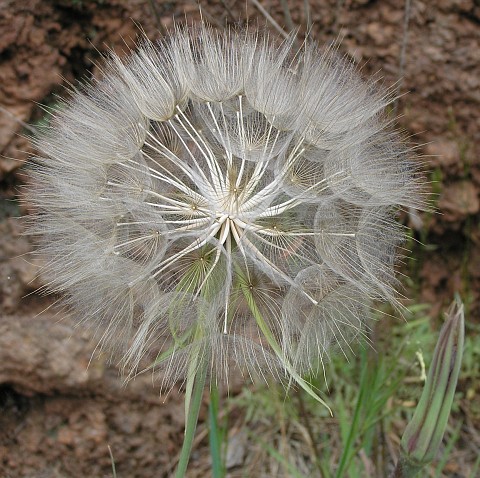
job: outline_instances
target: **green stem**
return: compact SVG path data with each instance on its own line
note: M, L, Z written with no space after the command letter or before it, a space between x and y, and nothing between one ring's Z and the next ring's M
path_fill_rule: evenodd
M221 456L221 435L218 423L218 414L219 394L217 385L212 382L210 393L209 416L209 440L212 465L212 474L213 478L223 478L224 474Z
M362 350L362 359L361 370L360 389L355 408L353 420L350 429L344 448L339 466L335 475L337 478L341 478L344 474L349 465L354 454L354 441L358 434L358 431L360 427L361 413L364 405L367 389L366 385L367 383L368 365L366 362L366 354L364 350Z
M195 433L197 425L200 407L202 402L202 398L206 380L206 364L204 364L196 371L191 399L188 409L188 415L186 418L186 426L184 439L180 456L175 476L175 478L183 478L185 475L190 457Z

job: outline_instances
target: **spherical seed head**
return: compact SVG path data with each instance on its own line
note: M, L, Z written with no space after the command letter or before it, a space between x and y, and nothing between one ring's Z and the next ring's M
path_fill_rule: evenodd
M100 344L121 352L127 373L135 372L145 354L158 353L167 384L184 376L201 362L207 364L213 378L227 377L232 363L253 378L268 372L280 377L305 373L324 363L333 345L346 346L363 331L370 299L395 300L394 256L404 233L393 217L398 206L417 206L419 182L407 151L394 133L385 131L387 122L381 112L390 99L376 90L374 83L361 81L352 65L329 49L322 51L308 41L296 52L289 40L280 45L259 32L233 31L215 32L203 25L195 29L178 29L160 43L145 41L125 63L113 55L106 65L104 78L82 88L56 113L51 126L36 143L43 154L31 169L30 199L37 207L31 232L39 235L40 251L45 256L49 290L62 293L80 318L98 330Z

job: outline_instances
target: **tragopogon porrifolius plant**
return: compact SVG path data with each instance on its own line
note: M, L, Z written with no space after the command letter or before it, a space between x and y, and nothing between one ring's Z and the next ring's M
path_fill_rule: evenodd
M97 330L100 345L119 353L128 375L136 372L146 354L160 367L165 386L184 378L191 393L195 377L202 382L227 377L232 366L253 379L270 375L296 384L315 394L301 376L321 367L333 346L347 347L365 329L371 299L395 301L396 281L394 271L397 246L403 241L404 231L395 218L399 206L416 208L421 202L416 167L399 135L391 131L383 110L393 95L379 91L375 81L363 81L352 64L331 48L321 50L309 39L297 50L292 39L280 43L259 31L231 30L216 32L203 25L196 28L179 28L158 43L145 40L125 62L114 55L105 63L104 76L74 91L36 143L42 153L31 169L30 199L36 206L31 233L39 235L39 250L44 258L49 290L61 293L80 319Z

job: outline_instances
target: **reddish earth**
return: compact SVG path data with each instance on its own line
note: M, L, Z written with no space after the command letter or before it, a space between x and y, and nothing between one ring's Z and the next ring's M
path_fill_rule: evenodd
M3 0L0 5L0 408L0 477L111 477L110 444L119 477L167 476L182 439L183 416L182 397L172 392L164 402L148 377L141 377L124 388L115 368L100 357L88 363L94 348L89 332L74 326L70 319L47 308L52 302L34 291L43 284L36 278L37 267L29 240L21 235L22 223L17 217L29 211L17 201L18 188L22 183L20 167L32 150L24 123L35 126L45 114L38 104L53 105L56 94L64 94L63 86L97 70L94 63L108 47L120 52L126 45L133 46L139 34L139 24L151 38L159 35L160 23L168 29L174 18L183 22L185 13L192 19L200 18L196 2L133 0ZM474 0L411 1L408 34L404 37L404 2L357 0L310 0L314 36L324 43L340 36L342 49L362 66L365 76L380 71L387 86L394 84L403 73L398 104L399 123L413 139L425 161L437 211L405 219L415 229L414 236L426 246L413 245L414 263L408 266L414 284L408 294L416 301L432 304L431 316L435 319L457 291L465 299L470 323L480 325L480 5ZM248 16L263 25L264 19L252 5L245 9L244 2L201 1L205 19L219 25ZM192 456L192 476L209 476L208 465L200 454ZM278 0L261 2L281 25L286 23ZM294 24L305 25L303 1L290 1ZM402 63L402 40L407 40Z

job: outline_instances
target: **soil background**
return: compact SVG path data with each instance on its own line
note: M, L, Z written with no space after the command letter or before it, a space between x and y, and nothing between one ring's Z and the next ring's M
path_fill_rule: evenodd
M53 106L58 95L66 96L65 86L97 72L102 53L110 49L120 52L134 45L143 31L153 40L176 22L200 19L197 2L149 0L0 0L0 435L0 478L111 477L111 459L107 445L112 449L118 477L169 477L181 444L184 424L182 395L174 391L163 398L149 376L142 376L125 387L115 368L101 355L89 362L96 346L90 331L77 327L69 316L50 307L56 298L46 297L37 290L44 284L37 278L38 262L28 238L22 235L22 215L28 214L28 207L18 199L22 180L21 166L34 151L29 141L31 128L44 122L45 112L39 105ZM401 95L396 106L400 125L418 146L419 160L425 162L437 212L421 214L412 211L403 218L413 229L412 247L414 260L407 264L410 279L406 293L414 302L431 304L432 327L437 328L438 318L457 291L465 301L470 334L479 331L480 317L480 2L472 0L409 1L406 5L395 0L310 0L313 36L323 43L340 38L340 49L357 62L365 76L380 72L386 87L396 84ZM264 25L266 21L256 8L241 1L201 1L203 18L217 26L248 21ZM190 476L209 476L205 439L193 454ZM294 25L300 25L300 37L305 31L306 19L302 0L289 1ZM280 1L266 0L261 3L282 27L287 28ZM479 400L480 385L474 383L471 400ZM405 12L410 19L405 29Z

